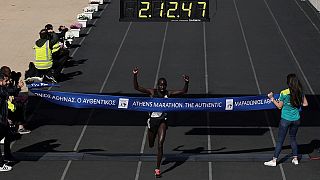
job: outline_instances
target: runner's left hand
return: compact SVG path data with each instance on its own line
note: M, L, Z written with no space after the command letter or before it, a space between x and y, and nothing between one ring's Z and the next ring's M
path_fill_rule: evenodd
M185 82L189 82L189 76L185 75L183 75L184 80Z

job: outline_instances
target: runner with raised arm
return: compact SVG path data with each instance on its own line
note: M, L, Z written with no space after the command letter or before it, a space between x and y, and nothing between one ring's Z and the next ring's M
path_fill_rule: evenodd
M163 154L163 146L165 139L166 135L166 131L168 127L166 122L167 118L167 113L163 112L150 112L149 114L149 118L147 123L148 127L148 136L149 146L151 149L154 145L155 140L157 135L158 135L158 143L157 162L155 172L155 176L157 177L161 177L160 168L160 166ZM149 95L150 97L161 98L167 98L172 96L173 95L179 95L187 93L188 89L189 80L189 76L183 75L184 82L185 82L184 86L182 90L167 90L167 82L165 78L159 78L157 82L157 87L155 88L145 88L139 85L137 78L138 74L139 71L137 67L133 69L133 82L135 90L136 90Z

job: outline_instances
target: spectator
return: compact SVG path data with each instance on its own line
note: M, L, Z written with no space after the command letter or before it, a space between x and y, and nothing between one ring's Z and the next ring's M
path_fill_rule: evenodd
M16 131L20 134L27 134L32 132L24 128L26 116L25 114L28 96L23 96L19 94L19 93L21 89L17 88L18 91L13 94L9 94L8 107L8 118L12 121L14 125L18 125L18 130ZM7 88L11 89L18 86L19 84L19 80L21 76L20 72L16 73L15 71L11 71L11 69L7 66L1 66L0 70L9 83Z
M296 136L300 123L300 114L299 109L303 106L308 106L307 100L303 92L302 86L298 78L295 74L289 74L287 77L287 82L288 88L284 90L280 93L279 101L275 100L271 91L268 96L277 108L281 109L281 118L279 126L278 139L275 150L274 154L273 159L264 163L264 165L269 166L277 166L277 158L279 157L286 135L289 129L290 142L292 149L292 153L293 157L292 162L295 166L299 164L298 159L298 149L296 140Z
M55 33L51 24L47 24L45 27L45 28L48 32L48 36L50 41L53 46L52 47L52 57L54 61L58 61L65 58L70 58L69 55L69 50L66 49L61 46L60 43L63 44L63 41L64 35L67 30L68 29L62 28L62 29L64 33ZM62 39L62 43L60 42ZM63 62L62 65L64 64Z
M68 28L62 25L60 25L58 29L59 33L57 33L61 43L64 43L64 40L66 32L69 30Z
M39 77L43 77L55 83L57 82L55 79L54 75L55 75L54 71L52 67L53 66L52 51L53 44L49 42L49 35L47 30L46 29L42 29L39 33L40 37L35 43L34 50L35 48L35 60L34 64L37 70L37 73Z
M11 139L9 123L7 118L8 108L7 102L9 95L8 91L7 90L7 84L8 80L6 79L2 73L0 73L0 139L1 139L5 138L4 143L4 153L5 157L4 157L3 157L2 153L0 148L0 171L8 171L12 170L12 167L6 164L5 159L6 156L11 156L11 151L10 147Z

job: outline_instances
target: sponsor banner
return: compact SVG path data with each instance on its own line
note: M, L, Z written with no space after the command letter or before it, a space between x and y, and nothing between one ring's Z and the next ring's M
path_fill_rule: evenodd
M214 98L161 98L139 97L114 96L108 95L73 93L31 89L34 94L56 104L76 108L100 108L105 109L128 110L136 111L159 112L182 111L208 111L217 112L240 111L263 110L276 108L267 96L250 96L236 97ZM280 95L275 95L276 99Z

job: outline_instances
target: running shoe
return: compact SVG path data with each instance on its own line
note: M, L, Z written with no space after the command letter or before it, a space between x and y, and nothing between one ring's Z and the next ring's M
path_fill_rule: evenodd
M21 129L19 129L18 131L19 135L20 133L21 135L30 133L31 131L23 128Z
M160 169L155 169L155 176L156 178L160 178L161 176L161 174Z
M36 77L29 77L25 79L26 83L29 84L36 82L42 82L43 81L43 77L39 77L35 76Z
M11 171L12 169L12 167L5 164L4 163L2 167L0 167L0 172L2 172Z
M274 167L276 166L276 161L272 160L264 162L264 165Z
M299 164L298 160L294 158L293 160L292 158L292 162L294 165L298 165Z

